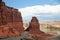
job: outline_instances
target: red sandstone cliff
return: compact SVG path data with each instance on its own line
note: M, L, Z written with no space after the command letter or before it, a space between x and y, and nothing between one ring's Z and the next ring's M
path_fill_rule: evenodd
M22 17L20 12L18 12L18 10L14 8L6 6L4 2L1 1L3 0L0 0L0 37L5 37L16 36L20 36L23 31L24 30L23 25Z

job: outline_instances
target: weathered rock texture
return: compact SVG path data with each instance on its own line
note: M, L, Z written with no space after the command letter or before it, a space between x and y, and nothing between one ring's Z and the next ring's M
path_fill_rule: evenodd
M4 2L1 1L3 0L0 0L0 37L5 37L16 36L20 36L23 31L24 30L23 25L22 17L20 12L18 12L18 10L14 8L6 6Z
M47 34L43 32L39 29L40 26L37 18L36 17L32 17L32 19L29 26L26 30L26 31L30 32L28 33L32 35L31 36L38 39L39 40L48 40L52 35Z

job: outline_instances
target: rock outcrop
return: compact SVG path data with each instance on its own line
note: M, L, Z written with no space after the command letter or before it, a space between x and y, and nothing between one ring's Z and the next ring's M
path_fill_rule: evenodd
M32 17L32 19L30 23L29 28L26 30L28 31L32 34L39 34L40 32L40 30L39 25L40 27L38 19L36 17Z
M37 38L37 40L47 40L53 35L47 34L43 32L39 29L40 27L38 20L36 17L32 17L32 19L29 26L29 27L25 30L29 32L29 35L30 33L32 37Z
M24 29L23 27L23 23L21 13L17 10L19 9L14 9L16 8L6 6L4 2L1 1L3 0L0 0L0 37L9 37L16 36L20 36Z

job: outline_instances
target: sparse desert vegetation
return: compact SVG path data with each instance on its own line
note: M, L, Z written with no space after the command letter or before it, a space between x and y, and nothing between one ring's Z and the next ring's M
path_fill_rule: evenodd
M60 34L60 21L54 21L50 22L41 22L40 25L41 28L40 29L45 32L49 34L58 35Z
M53 21L51 22L39 22L40 24L40 30L46 33L55 35L59 35L60 33L60 21ZM28 24L30 23L26 22L24 24L25 29L30 25Z

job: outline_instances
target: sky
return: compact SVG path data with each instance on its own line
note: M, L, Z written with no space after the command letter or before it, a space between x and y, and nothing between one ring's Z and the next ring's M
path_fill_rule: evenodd
M29 22L33 16L36 16L37 17L39 21L60 21L60 0L3 0L6 4L8 6L16 8L21 12L23 19L23 21Z

